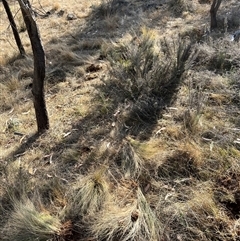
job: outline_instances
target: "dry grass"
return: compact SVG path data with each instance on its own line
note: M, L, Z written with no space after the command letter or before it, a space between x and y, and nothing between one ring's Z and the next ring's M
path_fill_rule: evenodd
M229 227L230 222L229 218L222 212L221 208L217 206L212 195L211 190L208 190L210 184L206 184L205 191L202 183L201 191L194 191L191 198L185 203L180 202L176 202L172 207L165 204L167 207L161 214L168 218L168 222L167 225L173 230L169 231L166 226L166 233L164 233L169 235L166 240L176 239L189 240L197 239L204 240L211 240L215 238L217 233L219 240L232 240L233 236L231 235L230 226Z
M109 206L106 213L100 213L100 215L96 217L90 230L93 235L99 240L121 240L125 241L130 240L159 240L159 231L158 227L159 225L158 221L150 207L146 199L140 189L138 189L136 195L135 200L132 200L132 203L127 206L123 208L117 207L110 205Z
M186 14L186 12L191 11L189 12L194 12L194 11L196 7L194 5L195 3L187 1L188 0L178 0L174 1L170 1L170 10L174 12L173 13L177 16L180 16Z
M35 10L40 15L36 17L46 54L46 72L45 93L51 128L44 135L36 136L36 123L32 100L31 87L33 75L33 63L30 43L16 2L10 2L27 55L24 59L20 58L2 6L0 4L0 44L1 48L0 63L0 201L0 240L58 240L161 241L180 240L184 241L203 240L215 240L228 241L237 240L240 232L239 217L240 143L239 139L240 127L239 43L230 41L229 36L239 28L239 18L236 12L240 5L236 0L224 2L218 13L219 30L208 34L209 16L209 1L127 1L113 0L77 1L55 1L32 1ZM76 14L76 20L67 20L67 14ZM223 20L227 15L228 29L222 27Z
M14 241L23 240L33 240L37 239L42 240L47 240L56 235L60 235L61 229L61 224L60 220L56 217L51 216L47 211L37 211L35 205L29 200L21 201L13 200L14 210L8 220L9 225L4 232L8 234L9 240L16 240Z
M77 183L71 195L71 200L69 201L66 213L67 213L67 216L79 217L87 215L92 215L101 210L104 204L109 198L109 189L107 181L104 178L104 170L101 170L94 173L90 176L88 176L83 180L80 179Z
M113 68L112 74L116 81L116 85L125 92L125 97L136 101L140 95L161 95L163 88L167 88L172 85L174 86L173 81L176 85L183 74L189 67L194 59L194 55L190 57L191 53L191 44L185 42L181 39L177 39L176 41L170 42L166 39L161 43L155 43L156 37L154 31L149 31L144 28L141 31L140 36L133 36L130 43L122 43L120 46L116 47L109 53ZM156 48L157 45L160 48Z

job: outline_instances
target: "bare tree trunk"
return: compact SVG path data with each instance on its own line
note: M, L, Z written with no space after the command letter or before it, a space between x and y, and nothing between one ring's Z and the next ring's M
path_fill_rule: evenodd
M32 91L33 95L35 112L36 116L38 131L39 135L44 132L49 128L49 121L46 106L44 94L44 90L45 68L45 53L41 41L37 25L33 17L31 7L28 0L18 0L26 26L27 30L31 43L34 59L34 73Z
M217 12L219 8L222 1L223 0L213 0L210 11L211 20L210 25L210 29L212 30L217 28L217 17L216 19Z
M8 17L13 33L15 40L21 55L24 56L25 56L25 51L20 38L19 34L17 30L17 26L16 25L11 11L7 1L6 0L2 0L3 5Z

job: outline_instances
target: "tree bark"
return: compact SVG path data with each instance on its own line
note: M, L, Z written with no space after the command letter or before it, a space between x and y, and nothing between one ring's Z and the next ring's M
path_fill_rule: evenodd
M28 0L18 0L25 23L30 40L32 48L34 59L34 73L32 89L34 106L35 110L36 118L37 122L38 132L40 134L46 131L49 127L49 121L46 106L44 94L44 90L45 68L45 53L41 41L40 36L37 25L33 17L31 7Z
M217 12L219 8L222 1L223 0L213 0L210 10L210 18L211 16L210 28L211 30L216 29L218 24L217 23L217 17L216 19Z
M23 46L18 32L17 29L16 22L15 24L14 18L11 11L7 1L6 0L2 0L3 5L8 17L13 33L14 37L20 53L23 56L25 56L25 50Z

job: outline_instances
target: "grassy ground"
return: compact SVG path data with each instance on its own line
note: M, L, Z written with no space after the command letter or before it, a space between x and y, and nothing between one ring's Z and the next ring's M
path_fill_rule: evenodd
M33 74L33 64L31 48L18 6L15 1L9 1L28 57L20 58L2 5L0 5L0 91L0 240L19 241L49 240L84 241L171 241L216 240L227 241L238 240L240 231L240 165L240 96L239 69L240 65L239 42L230 41L230 35L240 27L239 1L223 1L218 16L219 28L214 32L208 34L210 1L189 1L185 0L171 1L116 0L74 1L32 1L32 5L39 14L36 19L41 35L46 55L47 72L45 90L47 106L50 122L50 130L40 136L36 135L36 125L31 93L31 85ZM67 20L67 14L74 14L77 19Z

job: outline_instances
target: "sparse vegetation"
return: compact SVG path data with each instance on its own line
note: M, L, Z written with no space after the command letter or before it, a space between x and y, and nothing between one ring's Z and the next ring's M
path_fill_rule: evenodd
M48 0L32 1L46 54L45 98L52 127L40 136L34 134L34 109L32 105L33 57L26 31L18 31L26 52L25 58L19 57L3 6L0 4L0 44L1 48L0 63L0 118L0 241L45 241L49 240L68 241L166 241L179 240L186 241L205 240L233 241L239 239L240 189L240 125L239 42L231 40L231 35L239 29L238 22L232 20L240 6L238 1L222 1L218 13L219 24L214 32L207 32L210 27L209 11L212 1L203 0L154 1L131 0L58 1L54 3ZM19 18L19 6L13 1L8 1L18 27L24 21ZM223 24L221 19L227 19L228 27Z

